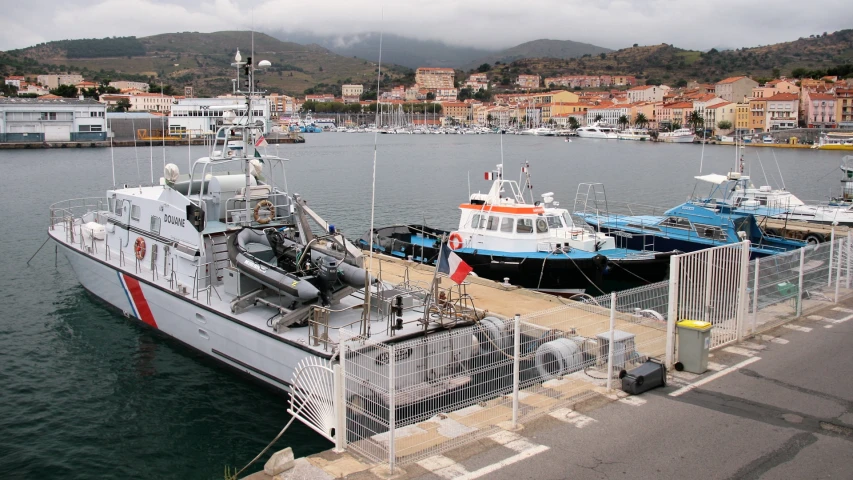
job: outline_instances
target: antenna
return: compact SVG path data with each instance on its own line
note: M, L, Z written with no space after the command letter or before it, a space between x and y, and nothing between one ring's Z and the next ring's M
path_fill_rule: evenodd
M114 150L113 147L113 133L111 129L111 122L108 118L108 133L110 140L110 145L111 161L112 171L113 189L116 186L115 173Z
M371 211L370 226L370 242L371 244L368 271L372 271L373 265L373 250L372 246L374 229L375 209L375 192L377 156L378 128L374 132L374 155L373 162L372 185ZM379 113L380 98L379 93L381 82L381 56L383 36L383 30L381 26L380 27L379 52L377 74L377 112L375 118L376 125L379 125ZM384 7L381 12L380 24L384 21ZM367 313L369 319L369 309Z

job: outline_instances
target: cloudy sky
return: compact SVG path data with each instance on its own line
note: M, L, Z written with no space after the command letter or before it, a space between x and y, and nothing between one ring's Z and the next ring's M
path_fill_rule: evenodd
M253 4L256 29L263 31L300 30L326 35L349 34L380 30L403 35L455 44L497 49L539 38L581 41L615 49L637 44L671 43L678 47L696 49L764 45L819 33L853 27L849 10L849 0L812 0L806 3L787 0L726 0L706 1L646 0L641 1L609 0L590 1L586 0L397 0L355 2L351 0L296 1L200 0L4 0L0 20L0 50L20 48L51 40L132 35L141 36L180 31L207 32L250 28L252 21L248 9ZM380 11L385 17L380 23Z

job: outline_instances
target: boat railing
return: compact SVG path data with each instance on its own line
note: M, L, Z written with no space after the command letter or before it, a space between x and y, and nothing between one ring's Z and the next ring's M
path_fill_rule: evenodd
M252 186L248 196L250 207L250 218L246 218L246 210L245 206L246 196L241 194L226 200L225 224L230 227L247 226L256 226L281 223L290 219L292 215L293 204L287 194L282 192L274 193L269 189L259 188L268 186Z
M109 203L105 197L88 197L60 201L53 204L49 207L50 213L50 222L49 226L50 230L54 230L55 226L67 221L68 219L84 221L84 217L91 216L90 221L95 221L101 224L106 224L106 214L109 209Z

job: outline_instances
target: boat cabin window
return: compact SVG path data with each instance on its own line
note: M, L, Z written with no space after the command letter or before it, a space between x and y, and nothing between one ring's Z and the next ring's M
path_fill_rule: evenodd
M550 215L546 217L548 223L548 227L558 229L563 227L562 221L560 216Z
M120 199L115 199L114 202L115 202L114 207L115 205L114 213L118 216L122 216L123 211L122 207L124 202Z
M115 210L115 198L111 197L109 197L107 198L108 202L108 208L109 212L114 212Z
M756 200L758 201L760 205L765 206L767 205L767 197L763 196L756 196L755 199Z
M546 233L549 231L548 224L544 218L538 218L537 220L536 218L536 223L537 233Z
M568 212L564 212L562 215L566 228L570 228L574 226L574 223L570 217Z
M153 215L151 216L150 227L150 231L155 234L159 235L161 226L161 221L160 217Z
M137 205L132 205L131 212L131 218L136 221L139 221L141 213L140 210L141 210L139 206Z
M488 217L487 229L491 231L497 231L500 220L500 217L495 216L492 216Z
M688 230L692 228L690 221L688 219L680 217L669 217L660 223L661 226Z
M528 218L522 218L517 220L516 231L518 233L522 233L524 234L533 233L533 220Z
M485 228L487 223L488 217L484 215L474 214L472 218L470 226L474 229L478 229Z
M707 238L715 240L727 240L727 234L720 227L708 225L699 224L695 224L695 229L697 233L700 237Z
M500 229L501 232L513 233L514 222L514 219L510 217L504 217L501 222Z

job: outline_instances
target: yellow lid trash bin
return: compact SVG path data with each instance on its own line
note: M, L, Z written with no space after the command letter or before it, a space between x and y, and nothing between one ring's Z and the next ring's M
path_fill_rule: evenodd
M710 322L695 320L684 319L676 323L678 334L678 364L675 365L677 369L680 363L682 370L693 373L700 374L704 373L707 369L711 338L711 330L713 326Z

